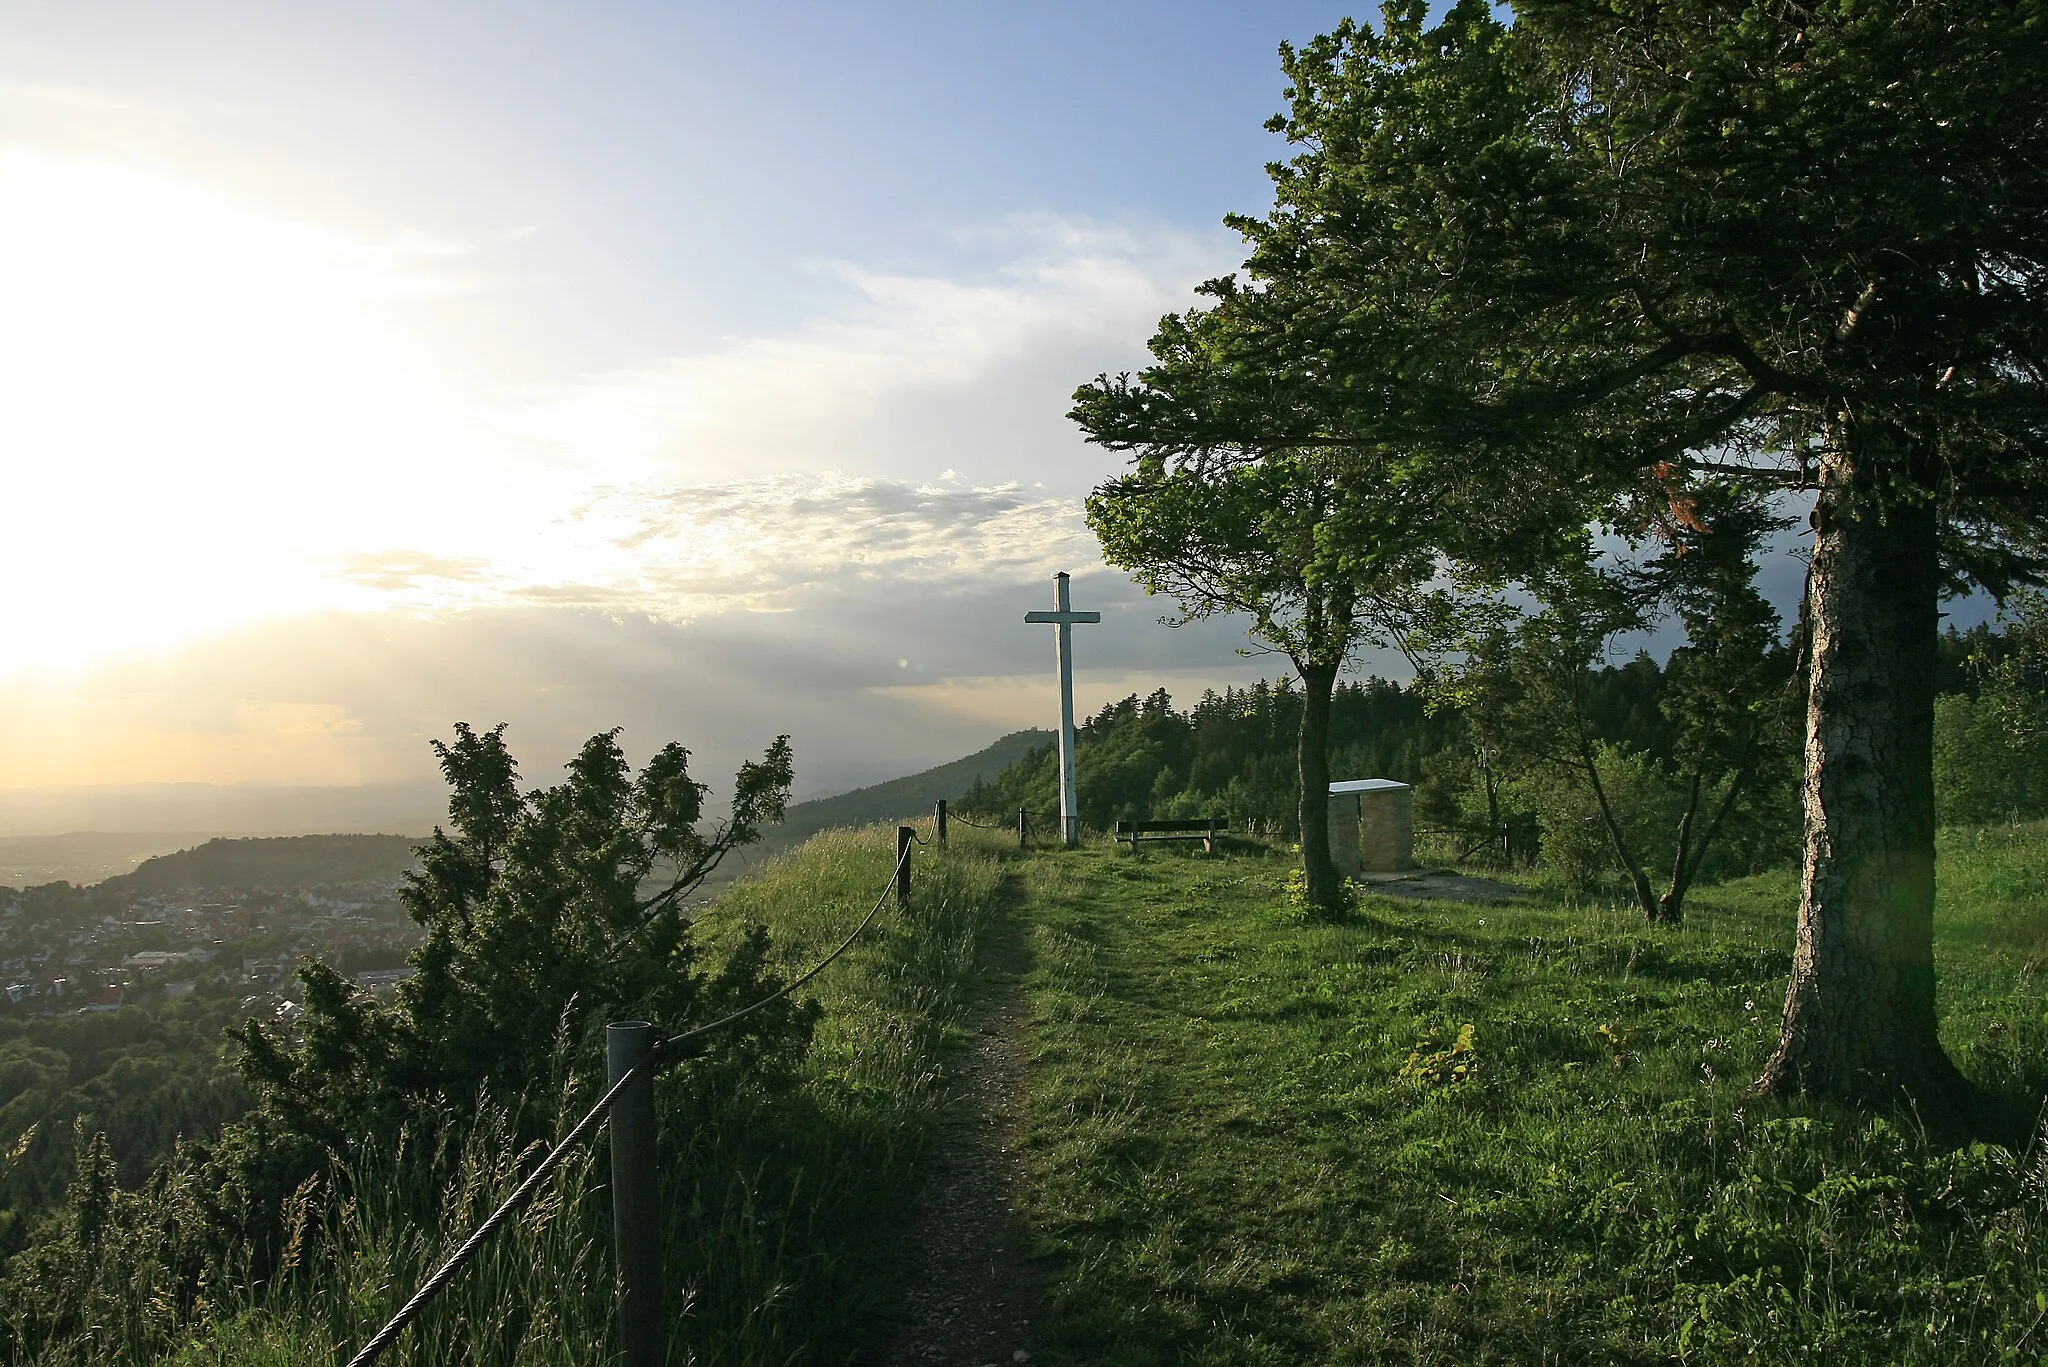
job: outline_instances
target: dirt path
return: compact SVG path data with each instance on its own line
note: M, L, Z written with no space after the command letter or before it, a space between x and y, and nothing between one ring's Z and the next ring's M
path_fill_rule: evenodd
M1028 1236L1019 1211L1025 1173L1018 1140L1024 1122L1028 1016L1020 980L1030 961L1022 927L1013 915L1003 917L980 988L975 1038L952 1056L947 1083L955 1098L931 1152L932 1169L912 1228L911 1279L904 1296L902 1320L883 1361L890 1367L978 1367L1026 1362L1034 1358L1040 1306L1035 1273L1025 1256Z

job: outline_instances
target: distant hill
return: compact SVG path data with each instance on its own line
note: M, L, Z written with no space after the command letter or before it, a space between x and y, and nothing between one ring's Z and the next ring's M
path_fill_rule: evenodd
M78 831L38 836L0 836L0 885L20 888L63 880L79 886L98 883L106 878L131 872L149 857L192 847L218 833L204 830L180 832L128 832Z
M204 887L299 888L393 877L416 866L412 850L424 836L336 834L262 838L215 838L195 847L146 859L132 872L107 878L98 888L116 896ZM760 843L737 853L713 881L714 886L827 828L928 817L938 798L957 799L978 779L991 779L1036 749L1053 743L1053 732L1028 729L1006 735L981 751L920 773L790 806L784 823L766 830Z
M147 859L133 872L104 880L101 891L123 894L205 887L299 888L394 877L416 866L412 850L424 838L415 836L349 834L237 839L213 839L198 847Z
M355 786L228 785L181 783L93 787L0 788L0 838L103 832L196 834L197 838L425 830L446 819L446 788L438 780Z
M745 871L829 828L930 817L938 798L957 799L978 779L992 779L1035 749L1054 743L1054 733L1044 730L1026 730L1008 734L982 750L928 770L832 796L791 804L783 823L764 829L760 843L735 852L706 884L705 893L715 892Z
M1032 751L1054 742L1054 733L1043 730L1025 730L1006 735L981 751L926 771L837 795L794 804L773 834L779 847L792 846L823 829L929 816L938 800L959 798L978 779L991 779Z

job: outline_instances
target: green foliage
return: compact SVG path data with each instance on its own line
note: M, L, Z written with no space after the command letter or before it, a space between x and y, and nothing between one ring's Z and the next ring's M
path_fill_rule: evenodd
M884 920L812 986L825 1010L777 1087L743 1076L714 1050L665 1073L658 1086L665 1267L671 1283L672 1360L777 1365L873 1341L899 1288L896 1258L926 1142L947 1100L940 1057L968 1010L971 982L999 914L1004 842L960 832L944 854L920 857L914 917ZM259 1220L277 1232L267 1254L248 1237L219 1246L223 1218L252 1198L249 1189L216 1189L222 1166L179 1161L134 1191L115 1183L104 1143L88 1141L60 1223L13 1267L0 1300L0 1360L82 1364L160 1360L216 1367L312 1367L365 1340L411 1293L447 1253L531 1169L533 1133L565 1130L602 1088L601 1053L565 1026L535 1072L485 1099L423 1096L387 1143L357 1137L321 1176L285 1188ZM391 1363L567 1364L603 1360L613 1332L608 1217L601 1138L564 1167L400 1341ZM764 983L812 963L839 942L889 880L895 854L885 831L829 832L742 882L705 914L700 950L707 964L740 960ZM245 1171L253 1153L287 1149L266 1110L234 1129ZM500 828L514 848L521 818L515 812Z
M22 1250L48 1212L60 1205L77 1164L76 1134L97 1137L120 1182L132 1189L172 1155L178 1140L208 1141L248 1108L250 1098L229 1057L221 1032L236 1017L238 998L196 992L182 1000L108 1014L84 1013L0 1016L0 1146L13 1155L0 1163L0 1260Z
M1873 1073L1824 1059L1891 1059L1883 1080L1953 1109L1963 1092L1939 1047L1920 969L1932 939L1928 882L1866 879L1872 860L1901 858L1926 873L1933 783L1928 753L1937 606L1944 591L1973 582L2001 595L2048 572L2048 193L2048 28L2036 4L1986 0L1830 0L1787 6L1743 0L1521 0L1508 15L1483 0L1459 0L1434 24L1423 0L1397 0L1376 25L1351 20L1283 55L1288 107L1268 123L1294 154L1270 165L1271 210L1230 220L1250 246L1243 274L1204 285L1205 306L1161 321L1145 371L1085 386L1074 411L1093 439L1112 448L1282 462L1314 450L1435 510L1427 547L1482 582L1533 581L1580 554L1589 523L1623 529L1661 501L1681 525L1687 500L1726 487L1762 502L1790 488L1815 491L1808 738L1818 781L1805 791L1812 841L1802 943L1843 948L1807 958L1771 1085L1854 1095L1875 1085ZM1662 897L1602 802L1604 823L1647 919L1678 920L1693 853L1689 821ZM1329 539L1367 556L1378 528L1368 515L1354 538L1338 508ZM1719 731L1712 682L1678 691ZM1900 1007L1879 1007L1878 979L1895 979ZM1598 771L1582 741L1580 763L1597 796ZM1808 1008L1822 997L1869 1011Z
M94 1298L142 1285L163 1309L135 1319L127 1355L152 1334L159 1346L206 1304L203 1287L234 1275L264 1279L295 1255L291 1203L318 1189L337 1202L367 1199L347 1186L363 1153L412 1146L413 1188L439 1191L462 1149L423 1124L457 1130L501 1116L519 1147L553 1132L571 1082L562 1060L591 1052L604 1021L638 1017L675 1029L723 1015L775 990L765 930L738 931L708 965L681 907L728 851L749 842L783 811L792 770L786 737L739 771L727 820L704 822L705 787L691 778L682 746L667 745L635 776L610 732L586 743L559 785L523 794L500 728L481 734L458 724L454 743L435 745L449 784L451 830L437 829L403 898L427 933L396 1003L382 1004L322 963L302 968L304 1012L290 1025L244 1021L232 1032L257 1106L208 1149L173 1157L140 1190L119 1188L105 1138L85 1144L65 1203L12 1266L0 1295L19 1308L0 1347L15 1355L27 1344L70 1344L102 1315ZM791 1088L817 1014L816 1005L788 998L725 1031L682 1090L705 1113ZM111 1283L64 1275L86 1257L107 1263ZM47 1060L24 1054L14 1070L30 1088L48 1071ZM190 1111L168 1107L160 1125Z
M1943 823L1956 824L2029 819L2048 813L2048 600L2036 591L2015 595L2001 614L2003 633L1982 633L1970 661L1976 696L1961 692L1937 699L1935 717L1935 770L1937 809Z
M1298 865L1290 869L1282 885L1283 903L1291 919L1304 923L1338 921L1357 909L1359 890L1355 880L1348 878L1342 880L1335 900L1319 904L1310 894L1306 871Z
M1602 563L1587 545L1524 585L1534 600L1527 608L1481 603L1437 620L1429 643L1435 659L1425 690L1436 702L1461 709L1484 756L1507 771L1540 812L1545 862L1581 890L1618 871L1650 921L1681 921L1686 893L1717 853L1720 838L1783 817L1797 764L1792 652L1779 641L1777 615L1755 587L1757 548L1780 523L1759 501L1724 487L1703 484L1682 493L1664 488L1645 513L1641 537L1659 548L1644 564ZM1664 612L1676 617L1686 632L1661 672L1645 657L1624 668L1645 675L1637 700L1652 701L1661 717L1658 751L1616 751L1612 735L1644 728L1600 716L1594 682L1616 635L1643 628ZM1500 823L1498 794L1489 790L1489 836ZM1668 870L1660 897L1651 878ZM1772 853L1790 851L1782 838Z
M1186 712L1177 711L1164 690L1114 703L1080 725L1077 770L1083 824L1099 831L1125 819L1226 816L1238 832L1254 832L1290 842L1297 837L1296 745L1303 698L1290 679L1206 693ZM1406 777L1419 771L1424 757L1454 743L1456 721L1428 715L1420 697L1398 684L1374 678L1338 684L1333 691L1330 744L1333 770L1347 776ZM1020 805L1046 830L1057 812L1057 758L1049 746L968 790L956 805L976 819L1013 820Z
M1430 704L1425 693L1380 679L1340 684L1332 696L1332 773L1341 777L1388 777L1415 784L1418 843L1428 857L1528 864L1539 855L1573 887L1609 887L1616 865L1588 786L1569 766L1561 772L1525 748L1504 747L1476 722L1470 695ZM1183 714L1163 692L1110 705L1080 726L1077 768L1083 824L1101 831L1126 819L1228 817L1236 830L1290 843L1296 834L1293 746L1301 697L1286 680L1204 697ZM1668 868L1688 795L1676 757L1687 742L1667 703L1667 673L1645 655L1619 666L1582 669L1570 684L1624 830L1654 867ZM1696 855L1695 876L1713 878L1770 867L1797 849L1789 765L1774 757L1775 768L1759 763L1741 800L1732 806L1710 851ZM974 819L1007 823L1024 806L1042 831L1053 820L1057 798L1057 762L1048 746L969 790L955 805ZM1728 793L1726 771L1703 783L1699 803L1711 813ZM1782 693L1757 708L1767 717ZM1553 694L1546 705L1569 706Z
M459 723L453 745L435 744L450 787L451 831L437 828L402 896L427 935L394 1004L379 1004L322 964L301 970L306 1009L293 1037L252 1023L240 1031L244 1066L265 1110L292 1136L326 1149L369 1134L390 1140L423 1098L491 1096L502 1104L544 1069L564 1031L572 1041L593 1041L606 1020L646 1019L677 1030L769 993L774 983L761 975L765 944L741 944L714 973L704 973L682 902L727 851L755 839L759 825L780 815L792 771L786 737L738 772L730 818L713 831L700 830L706 787L690 778L682 746L665 745L637 776L628 769L613 732L592 738L569 765L565 783L523 795L500 727L482 735ZM749 1075L772 1081L801 1050L811 1017L792 1002L753 1016L721 1041L719 1056Z
M1535 771L1513 786L1513 795L1536 812L1541 831L1542 866L1568 890L1633 896L1617 865L1615 850L1590 784L1575 771ZM1593 764L1609 806L1630 849L1650 867L1669 867L1685 795L1668 771L1641 752L1601 741L1594 746Z
M1750 1086L1776 1039L1797 886L1789 869L1699 892L1683 934L1645 925L1631 907L1536 892L1519 905L1366 900L1356 920L1306 925L1285 916L1274 857L1120 859L1103 848L1023 864L1037 957L1029 1147L1038 1175L1030 1216L1046 1257L1054 1314L1044 1361L1105 1367L1176 1363L1955 1362L2030 1361L2048 1277L2048 1202L2037 1140L2008 1147L1931 1136L1911 1118L1757 1099ZM2034 1113L2048 1074L2048 934L2037 909L2048 888L2048 827L1943 833L1940 912L1945 1042L1974 1079Z
M1448 1086L1475 1080L1479 1075L1481 1064L1477 1049L1475 1024L1466 1021L1447 1046L1434 1030L1423 1037L1410 1051L1398 1072L1401 1078L1426 1086Z
M1186 456L1170 440L1140 446L1137 472L1098 486L1087 502L1088 519L1109 563L1129 571L1147 593L1173 596L1185 622L1233 612L1250 618L1249 634L1261 649L1280 652L1290 660L1304 690L1297 744L1295 804L1308 897L1323 911L1335 911L1343 897L1320 812L1327 798L1331 693L1339 673L1358 646L1374 638L1387 645L1407 635L1407 621L1436 568L1428 531L1437 509L1390 484L1385 471L1311 451L1229 460L1212 451ZM1351 528L1352 546L1347 552L1337 531L1340 521ZM1219 310L1203 321L1222 326L1228 316Z

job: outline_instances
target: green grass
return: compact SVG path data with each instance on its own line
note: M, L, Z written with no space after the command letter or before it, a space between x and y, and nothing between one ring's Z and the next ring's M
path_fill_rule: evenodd
M2039 1362L2048 1348L2048 1166L2037 1152L1935 1143L1910 1118L1758 1101L1747 1090L1773 1043L1790 953L1795 877L1782 872L1696 892L1685 928L1649 929L1626 907L1533 891L1527 904L1481 906L1368 899L1346 924L1303 924L1284 893L1290 861L1263 853L1044 851L1019 860L1005 839L961 831L948 852L919 851L915 915L894 912L811 989L826 1011L802 1068L778 1087L665 1085L662 1148L673 1364L851 1363L876 1360L904 1273L902 1250L923 1160L944 1104L941 1059L965 1031L978 962L1000 917L1023 919L1033 956L1028 1208L1050 1300L1041 1356L1057 1364ZM308 1194L302 1250L288 1276L265 1288L213 1282L198 1320L176 1334L178 1363L278 1367L334 1361L373 1330L524 1171L503 1126L455 1133L423 1115L419 1134L460 1154L453 1179L420 1180L451 1165L360 1155L353 1203ZM1943 832L1939 956L1946 1042L1968 1074L2009 1098L2039 1097L2048 1083L2048 827ZM606 1361L612 1329L602 1140L410 1332L389 1363L567 1364ZM834 946L886 881L893 854L887 831L827 833L731 889L702 925L714 951L759 919L792 970ZM101 1329L47 1353L49 1362L140 1361L127 1346L163 1341L147 1238L84 1273L105 1283ZM569 1051L539 1087L572 1119L602 1065Z
M2038 1153L1931 1142L1909 1118L1762 1102L1748 1092L1774 1042L1792 943L1793 874L1699 890L1683 929L1652 930L1627 908L1544 896L1525 906L1481 906L1368 899L1350 924L1302 925L1286 906L1281 859L1096 849L1040 855L1024 865L1034 948L1033 1219L1054 1291L1053 1360L1072 1363L1575 1362L2037 1362L2048 1348L2048 1188ZM2048 961L2048 831L2039 827L1943 833L1939 955L1945 1039L1967 1073L1997 1091L2039 1098L2048 1048L2041 970Z
M913 915L902 919L891 901L867 936L805 991L826 1009L798 1075L768 1088L734 1075L705 1088L665 1077L658 1093L671 1363L744 1366L861 1361L887 1331L922 1153L945 1103L938 1057L962 1029L980 950L1005 901L999 842L964 841L945 852L919 851ZM352 1187L365 1196L342 1202L308 1193L294 1265L275 1285L252 1287L216 1278L173 1358L183 1367L291 1367L344 1360L421 1284L446 1253L530 1171L538 1153L518 1154L503 1123L455 1134L423 1114L419 1142L454 1146L459 1162L411 1162L389 1154L359 1155ZM602 1133L415 1323L386 1364L583 1364L609 1361L613 1336L605 1145ZM871 906L895 864L892 832L879 829L828 832L736 885L708 911L701 930L716 956L750 920L769 925L783 966L795 972L828 953ZM74 1341L47 1345L39 1362L142 1361L129 1345L163 1340L148 1248L89 1273L105 1281L102 1326ZM595 1095L603 1061L566 1052L540 1094L562 1095L559 1133ZM452 1167L452 1180L421 1180Z

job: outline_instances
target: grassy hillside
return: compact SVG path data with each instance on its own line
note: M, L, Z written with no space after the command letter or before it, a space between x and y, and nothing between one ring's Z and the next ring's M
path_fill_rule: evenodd
M1053 744L1056 736L1048 730L1023 730L1006 735L981 751L923 772L830 797L793 804L774 838L783 845L799 843L819 830L930 816L938 799L957 799L978 780L990 780L1034 750Z
M926 771L832 796L792 804L783 822L764 831L761 841L730 856L706 885L706 894L717 894L741 876L825 830L930 818L938 799L956 799L979 779L990 779L1038 748L1054 743L1054 734L1048 731L1026 730L1008 734L980 751Z
M100 889L114 894L210 887L297 888L391 878L414 867L413 849L423 837L390 835L310 835L290 837L211 840L197 847L147 859L131 873L105 880Z
M1774 1041L1792 944L1793 875L1784 872L1702 892L1685 928L1655 931L1621 908L1546 898L1494 906L1370 899L1350 924L1301 925L1286 905L1283 860L1159 850L1133 859L1096 848L1025 860L1036 952L1030 1143L1038 1174L1031 1214L1055 1290L1051 1360L1077 1364L1744 1362L1947 1363L2039 1360L2048 1323L2048 1190L2041 1153L1930 1140L1910 1118L1763 1102L1748 1091ZM1967 1073L2033 1112L2048 1081L2048 827L1943 833L1939 956L1945 1040Z
M983 945L1002 906L1001 848L978 851L963 843L920 855L915 916L898 917L892 898L853 948L803 990L824 1008L810 1049L792 1077L757 1078L719 1074L718 1046L673 1068L660 1085L663 1258L672 1331L668 1360L740 1367L872 1360L901 1286L900 1250L931 1131L945 1103L936 1057L961 1023ZM492 1121L448 1129L431 1109L420 1118L427 1141L415 1154L362 1153L347 1197L302 1187L284 1272L255 1286L226 1278L185 1315L172 1291L189 1248L175 1237L106 1238L106 1255L76 1270L90 1281L92 1319L52 1342L25 1328L20 1361L80 1364L152 1360L213 1367L292 1367L339 1362L396 1310L463 1236L530 1171L535 1157ZM517 1367L611 1361L614 1337L605 1142L601 1130L382 1359L393 1367L458 1362ZM889 885L895 849L886 829L825 834L732 892L701 925L709 961L749 952L748 922L769 927L774 961L786 971L812 965L842 941ZM602 1048L564 1046L555 1076L533 1078L533 1096L559 1106L559 1133L601 1090ZM172 1183L171 1192L119 1197L120 1230L153 1202L159 1229L182 1229L197 1195ZM27 1313L0 1290L0 1360L6 1360L10 1320ZM426 1176L438 1167L455 1171L445 1187Z

